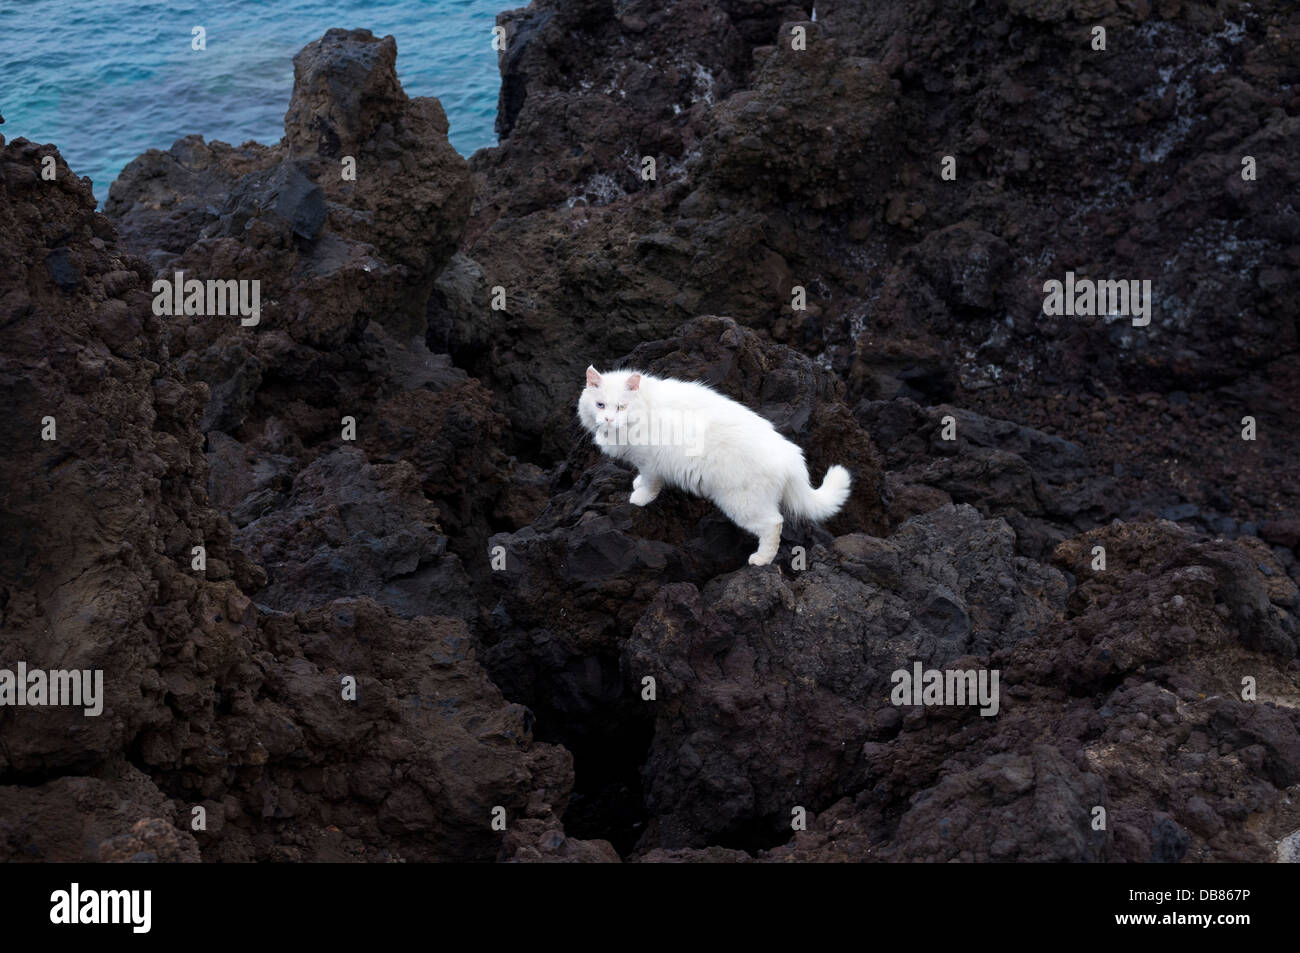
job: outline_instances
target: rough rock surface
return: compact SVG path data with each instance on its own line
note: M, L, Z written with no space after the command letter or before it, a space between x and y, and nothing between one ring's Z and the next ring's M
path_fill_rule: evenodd
M1014 535L1003 521L983 521L972 508L948 506L908 522L886 541L862 533L838 537L831 548L814 548L806 568L787 579L777 566L758 572L742 570L715 578L701 591L689 584L662 586L625 647L625 668L635 676L653 675L665 700L656 706L655 735L645 767L648 805L658 823L653 843L668 847L703 846L741 836L784 836L793 806L815 812L858 784L866 766L864 743L884 731L898 730L899 711L890 700L890 673L921 662L925 668L967 667L958 660L1009 646L1055 622L1064 606L1067 584L1058 572L1014 554Z
M5 416L3 470L5 543L0 571L0 667L102 670L104 711L93 718L71 707L0 708L0 855L7 860L491 860L504 848L491 816L497 807L522 825L556 830L573 784L569 752L532 741L533 714L505 700L477 663L472 634L440 607L474 615L456 559L435 534L438 511L422 494L439 486L457 500L481 460L501 459L490 446L472 447L478 426L500 427L481 388L415 343L402 350L378 327L354 351L384 364L371 400L397 401L399 389L422 410L441 407L446 430L438 469L381 460L413 440L395 411L374 435L375 463L358 447L306 448L320 410L301 401L262 423L259 443L215 431L206 455L202 427L212 383L184 374L186 330L152 313L148 266L120 249L113 225L95 211L88 180L78 180L51 148L17 140L0 153L4 335L0 382L17 413ZM367 598L330 599L372 588L411 620ZM57 159L53 182L37 175L46 154ZM290 613L255 603L247 592L297 609ZM599 854L604 847L574 841L569 850ZM370 584L356 586L360 566L370 566Z
M1300 171L1300 14L1280 0L1110 3L819 0L816 12L782 0L538 0L506 14L497 147L457 157L438 101L407 98L396 78L396 40L334 29L296 56L282 142L233 146L192 135L135 160L112 187L104 215L52 145L0 141L0 337L0 666L102 669L105 711L0 706L0 860L468 860L514 862L1085 861L1262 861L1289 854L1300 822L1300 486L1295 469L1300 239L1292 198ZM822 527L789 526L773 566L747 566L752 541L706 502L670 490L645 509L629 504L631 474L598 455L573 417L586 364L702 379L763 414L805 449L815 481L835 462L855 474L849 505ZM1043 314L1043 283L1066 275L1152 281L1152 320ZM153 313L153 279L259 279L261 319ZM895 704L895 673L915 667L999 674L998 707ZM1107 27L1108 49L1091 48L1092 24Z

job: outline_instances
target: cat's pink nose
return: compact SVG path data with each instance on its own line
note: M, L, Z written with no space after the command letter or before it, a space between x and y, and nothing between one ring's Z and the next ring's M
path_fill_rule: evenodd
M614 419L613 417L608 417L608 415L605 419L607 423L612 423Z

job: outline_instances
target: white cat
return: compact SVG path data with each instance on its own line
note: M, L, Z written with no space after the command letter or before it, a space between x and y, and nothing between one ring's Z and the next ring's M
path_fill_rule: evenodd
M759 537L758 550L748 558L752 565L769 565L777 553L785 514L794 519L821 521L838 513L850 494L850 474L843 466L831 465L820 488L812 488L802 450L779 434L768 420L701 383L657 378L635 371L614 371L601 374L590 366L586 373L587 384L577 404L580 420L604 454L631 463L639 470L629 502L643 507L655 499L666 484L712 500L736 525Z

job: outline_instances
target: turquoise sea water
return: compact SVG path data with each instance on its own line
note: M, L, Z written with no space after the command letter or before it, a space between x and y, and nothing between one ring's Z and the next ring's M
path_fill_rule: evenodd
M497 11L526 4L526 0L329 0L206 0L202 2L148 2L144 0L0 0L0 131L8 141L20 137L56 144L76 174L91 176L100 203L125 163L149 148L167 149L176 138L194 133L235 144L252 139L269 145L280 140L292 85L292 55L332 27L369 29L377 36L392 34L398 43L397 71L408 96L438 96L449 117L451 144L464 155L497 142L493 129L499 85L497 54L490 44ZM207 50L191 50L192 28L206 28Z

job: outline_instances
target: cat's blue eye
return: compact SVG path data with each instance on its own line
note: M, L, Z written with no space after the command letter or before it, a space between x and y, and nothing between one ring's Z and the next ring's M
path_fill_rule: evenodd
M602 409L602 411L605 407L605 404L602 402L597 402L596 405L598 409Z

